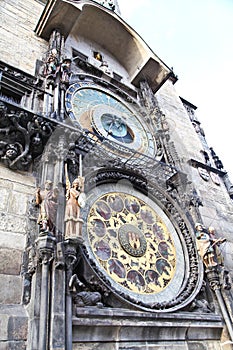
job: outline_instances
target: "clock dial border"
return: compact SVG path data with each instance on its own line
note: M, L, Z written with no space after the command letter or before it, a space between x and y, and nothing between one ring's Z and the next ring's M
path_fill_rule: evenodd
M66 92L65 101L66 110L70 118L78 128L89 130L90 132L95 133L111 142L115 147L120 149L121 146L133 150L151 157L155 157L157 148L155 139L145 121L142 122L142 116L118 96L104 88L98 86L92 82L86 81L81 82L77 82L69 86ZM132 132L132 142L125 142L123 138L116 138L105 130L101 121L101 109L104 114L111 110L111 114L121 118Z
M149 208L153 208L165 224L170 232L172 232L172 236L176 249L176 267L179 266L179 270L177 267L172 278L172 282L165 288L159 291L147 295L133 290L129 290L120 284L119 285L119 280L112 278L107 271L98 261L95 254L90 246L88 235L88 223L84 230L84 239L86 247L86 252L89 259L95 262L97 268L108 282L110 287L121 295L126 295L129 301L135 304L141 303L147 307L151 307L153 304L160 303L164 303L175 298L179 293L182 288L186 275L185 267L187 262L185 260L183 252L183 245L171 221L158 205L151 199L139 192L126 186L115 184L106 184L93 189L89 194L88 206L85 209L84 216L87 220L89 213L95 202L107 193L114 193L119 192L139 199L148 205ZM122 251L126 252L123 248Z

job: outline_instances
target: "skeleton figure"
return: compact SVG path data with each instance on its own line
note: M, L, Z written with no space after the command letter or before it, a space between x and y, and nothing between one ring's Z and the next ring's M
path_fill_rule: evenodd
M65 58L61 64L60 66L61 78L61 82L65 84L68 84L69 83L69 79L71 74L71 60L69 58Z
M47 59L45 67L45 72L43 73L47 76L50 75L54 75L56 73L58 64L58 60L57 58L58 54L56 49L52 49Z

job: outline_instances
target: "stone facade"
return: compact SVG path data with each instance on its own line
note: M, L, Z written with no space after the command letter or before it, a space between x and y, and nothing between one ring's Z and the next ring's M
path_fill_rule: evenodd
M202 201L203 205L199 207L203 221L206 226L214 226L218 235L226 237L227 241L225 248L225 257L228 268L232 271L232 263L233 259L232 252L232 227L230 223L232 222L232 200L226 190L225 184L222 180L216 184L213 180L214 175L213 170L208 172L208 179L206 180L199 175L198 168L191 166L190 160L193 159L201 163L206 163L201 151L205 149L205 139L197 133L181 101L177 95L171 82L164 85L157 94L160 107L166 117L169 126L171 130L170 136L175 145L179 160L179 166L184 172L189 174L189 178L195 186ZM208 151L212 168L215 168L214 160L210 157L210 151Z
M35 74L35 63L37 59L41 59L46 52L47 46L45 42L39 38L35 36L34 31L37 21L43 9L43 3L39 1L33 1L33 6L31 0L22 3L17 1L10 1L4 0L1 5L1 21L2 25L1 30L1 45L2 49L1 54L1 60L30 74ZM13 47L5 44L8 43L14 43Z
M26 311L21 305L22 301L23 280L21 273L24 250L26 245L27 235L27 228L29 208L29 203L32 198L32 193L34 190L34 179L28 174L17 174L1 165L1 169L0 174L1 180L0 193L1 191L0 232L1 247L0 250L0 269L1 291L0 295L1 311L0 349L7 349L14 348L21 349L25 349L27 336L28 322L28 317Z
M92 350L139 349L230 350L233 336L232 321L233 300L231 286L233 270L232 208L233 186L216 154L208 146L200 123L195 116L196 107L178 96L175 89L176 76L147 46L136 33L120 19L118 1L38 1L32 0L14 1L2 0L1 27L0 156L0 349L23 349L32 350L59 349ZM195 224L203 225L205 234L211 225L215 230L215 239L226 239L220 246L224 256L224 265L214 247L215 265L205 265L197 250ZM77 216L79 236L70 229L67 235L67 198L73 190L76 201L82 193L81 217ZM152 225L151 218L140 216L127 206L127 195L141 205L141 211L154 207L159 215L156 242L151 240ZM137 234L144 238L127 249L117 241L120 222ZM125 198L124 209L113 210L113 203L103 202L109 193L114 193L118 202ZM90 99L84 114L80 113L86 101L77 101L86 92L103 97L96 102ZM171 265L182 278L169 289ZM74 185L76 176L85 177L84 190ZM154 284L163 291L152 294L151 274ZM166 226L175 234L168 237L160 228ZM105 213L97 208L98 200L109 210ZM143 246L149 253L139 251L146 237L149 243ZM109 126L106 115L114 115ZM125 106L119 113L117 104ZM127 111L134 111L128 118Z
M17 174L17 181L16 178L16 174L2 166L1 167L1 187L0 187L2 203L1 208L1 248L0 252L1 266L0 270L2 282L1 299L1 303L6 304L21 304L22 288L21 269L23 258L23 254L26 244L26 240L28 217L28 204L32 197L32 193L34 190L34 179L25 174Z

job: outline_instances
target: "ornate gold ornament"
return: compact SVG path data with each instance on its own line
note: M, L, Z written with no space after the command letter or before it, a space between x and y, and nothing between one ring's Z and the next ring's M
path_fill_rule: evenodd
M111 285L118 290L147 302L154 300L157 301L163 301L170 298L173 294L177 293L183 280L184 274L184 261L181 252L182 251L181 244L174 228L167 216L164 213L154 202L138 192L132 193L128 193L124 191L106 191L111 185L105 185L102 194L92 195L91 203L88 210L87 217L87 224L85 236L85 243L90 256L96 263L101 272L109 279ZM100 191L97 188L95 192Z

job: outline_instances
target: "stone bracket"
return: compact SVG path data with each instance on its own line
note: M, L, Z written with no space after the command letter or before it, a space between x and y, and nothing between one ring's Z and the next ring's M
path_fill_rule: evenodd
M221 177L225 176L226 174L226 172L220 170L208 165L193 159L190 159L188 162L189 164L195 168L201 167L202 168L219 175Z
M172 341L203 340L219 340L223 327L220 316L204 314L200 315L179 313L179 317L177 320L177 314L170 313L165 315L160 313L153 315L150 313L140 313L126 310L122 311L114 309L82 308L78 308L78 318L73 318L73 343L87 341L107 343L116 341L123 342L144 342L146 333L147 342L167 341L172 340ZM90 313L92 316L90 320Z

